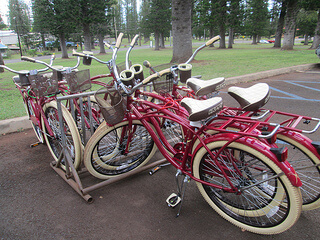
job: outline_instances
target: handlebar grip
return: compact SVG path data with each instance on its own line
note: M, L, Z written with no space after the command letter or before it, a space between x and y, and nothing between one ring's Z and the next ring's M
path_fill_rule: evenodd
M21 56L21 60L27 61L35 63L37 61L35 59L25 56Z
M85 57L85 54L77 52L73 49L72 55L74 56Z
M220 36L219 35L214 37L213 38L208 41L207 41L205 45L208 46L217 41L220 40Z
M123 35L123 33L120 33L117 39L116 45L115 46L116 48L120 48L121 43Z
M146 60L143 62L143 65L148 68L152 67L151 66L150 62Z
M170 69L170 68L163 70L159 72L153 74L143 80L142 82L144 85L150 82L151 81L155 80L155 79L160 77L163 76L163 75L171 72Z
M111 48L111 45L107 43L105 43L105 45L107 48Z
M139 34L136 34L134 38L133 38L131 43L130 46L133 47L134 46L136 42L139 37Z
M160 76L164 76L163 75L171 72L170 68L166 69L165 69L159 72Z
M160 76L160 74L159 73L155 73L151 75L146 78L142 81L143 86L144 85L150 82L151 80L152 82L155 78L159 78Z

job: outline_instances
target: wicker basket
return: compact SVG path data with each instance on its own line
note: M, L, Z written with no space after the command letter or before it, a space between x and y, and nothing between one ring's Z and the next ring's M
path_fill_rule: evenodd
M124 62L117 64L117 69L118 73L120 73L125 70L126 70L126 63ZM132 65L132 63L130 60L129 63L129 70Z
M106 122L110 125L114 125L122 121L124 117L126 108L126 103L119 92L114 88L112 87L106 87L99 89L95 94L95 98L100 108L102 114Z
M45 73L39 74L39 73L35 75L29 75L28 78L31 85L33 91L37 97L42 97L50 95L53 95L57 93L59 89L58 84L58 80L54 78L52 72L47 72L49 73Z
M71 93L74 93L84 91L90 89L91 87L90 73L89 69L85 69L85 70L78 71L74 71L69 73L65 73L62 75L64 75L69 87Z
M173 86L173 77L172 73L168 73L153 81L153 87L154 91L155 91L160 94L164 94L172 92Z
M154 70L158 72L162 70L170 68L172 65L171 63L165 63L167 64L163 64L152 67ZM153 73L150 68L149 73L151 76Z

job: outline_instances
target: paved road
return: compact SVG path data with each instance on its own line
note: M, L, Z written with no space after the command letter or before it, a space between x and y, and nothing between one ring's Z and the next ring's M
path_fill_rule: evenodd
M162 169L152 176L145 172L125 180L92 192L91 193L95 200L93 204L88 204L73 191L51 168L49 164L52 159L46 147L42 145L30 149L30 144L36 141L34 134L31 130L0 136L0 239L178 239L229 239L246 240L250 239L261 240L272 239L281 240L304 239L319 239L320 209L303 212L298 222L289 230L284 233L274 236L260 236L247 232L243 232L218 216L201 197L193 182L189 184L180 217L175 218L176 210L167 207L165 200L176 188L174 176L175 170L170 166ZM320 81L320 72L317 70L283 75L261 80L270 84L272 91L272 96L266 107L281 110L320 117L319 101ZM235 101L226 94L225 89L220 93L227 105L236 105ZM86 186L97 181L85 173L82 178ZM247 86L253 83L245 83L238 86Z

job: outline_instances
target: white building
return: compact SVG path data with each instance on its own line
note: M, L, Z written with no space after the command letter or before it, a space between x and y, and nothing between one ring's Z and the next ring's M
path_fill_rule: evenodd
M15 31L0 31L0 43L4 44L5 45L17 45L18 43L18 38L16 33L13 32Z

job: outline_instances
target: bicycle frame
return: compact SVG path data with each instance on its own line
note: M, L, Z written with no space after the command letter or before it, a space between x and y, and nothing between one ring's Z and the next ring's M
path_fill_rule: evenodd
M187 119L174 113L160 105L137 98L128 96L127 101L127 108L133 113L125 115L129 123L129 129L133 119L139 120L149 132L162 155L176 168L189 177L194 180L213 187L221 189L228 192L237 192L240 190L232 185L227 172L225 172L223 167L207 146L208 142L223 140L227 143L220 149L219 153L232 143L236 141L243 142L251 141L253 146L259 149L270 149L270 147L257 139L257 134L252 131L244 132L246 131L233 132L225 129L204 125L198 129L199 128L192 127ZM219 168L220 173L229 181L230 188L224 188L220 186L203 181L194 177L192 171L192 165L196 152L203 147L206 149ZM161 128L156 119L163 118L171 120L178 123L185 129L186 135L184 143L177 146L171 147L161 130ZM280 168L288 177L294 186L301 186L302 184L294 169L293 169L287 161L279 162L269 150L266 155L276 163ZM209 129L218 132L218 134L208 136L205 132ZM179 107L173 107L170 108L180 112ZM194 151L194 143L199 142ZM168 154L167 148L172 153ZM181 115L185 114L183 109ZM257 124L254 128L258 128ZM205 134L206 138L203 137Z

